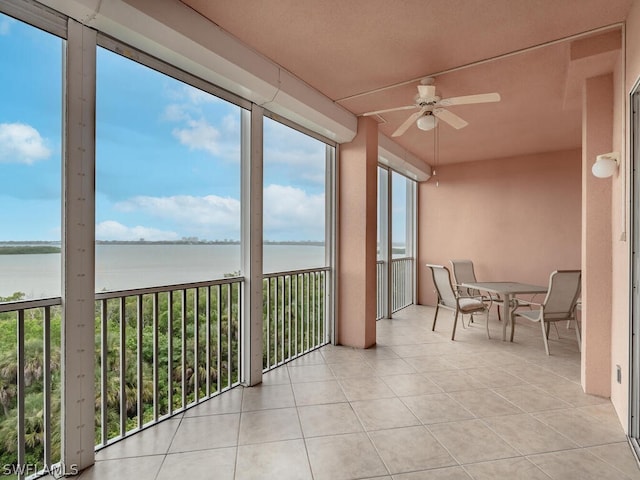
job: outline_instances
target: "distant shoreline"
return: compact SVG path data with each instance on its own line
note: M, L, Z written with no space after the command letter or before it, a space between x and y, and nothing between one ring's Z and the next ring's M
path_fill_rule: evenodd
M0 245L0 255L21 255L25 254L29 255L36 254L52 254L61 252L61 248L57 246L39 245Z
M241 241L235 240L186 240L172 241L122 240L96 240L95 245L239 245ZM60 248L60 242L56 241L0 241L0 248L5 247L10 247L14 248L21 247L48 246L52 246ZM322 241L270 241L264 241L264 245L292 245L315 246L323 246L326 244Z

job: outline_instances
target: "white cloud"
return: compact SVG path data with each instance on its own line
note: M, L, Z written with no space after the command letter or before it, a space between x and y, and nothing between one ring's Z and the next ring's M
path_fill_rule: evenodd
M119 210L127 212L142 212L155 217L174 221L188 227L213 229L217 227L221 230L238 230L240 222L240 202L234 198L211 195L202 197L182 195L165 197L137 196L116 205Z
M204 239L239 238L241 208L239 200L232 198L212 195L201 197L181 195L164 197L140 196L134 197L114 205L121 212L144 214L154 218L173 222L181 233L175 234L175 238L186 236L197 236ZM264 222L265 238L275 240L305 240L309 239L320 240L324 238L324 194L311 195L300 188L271 184L264 189ZM137 239L141 237L153 239L152 233L145 233L131 228L130 238ZM106 225L115 231L119 228L127 228L115 223Z
M51 150L46 146L45 141L37 130L30 125L19 123L0 123L0 163L16 163L31 164L37 161L48 158L51 154Z
M324 211L325 203L324 194L311 195L301 189L290 186L271 184L264 189L264 219L265 239L289 239L293 240L310 239L324 239Z
M109 220L96 224L96 238L102 240L138 240L143 239L149 241L176 240L181 238L177 233L170 231L165 231L153 228L140 226L128 227L116 221Z
M209 124L205 119L198 120L188 120L186 128L177 128L173 130L173 134L182 144L187 146L191 149L208 151L206 152L216 155L220 153L220 148L218 142L221 133L213 126Z

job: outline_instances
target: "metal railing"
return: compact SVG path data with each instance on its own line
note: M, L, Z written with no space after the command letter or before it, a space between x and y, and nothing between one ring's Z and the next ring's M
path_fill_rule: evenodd
M377 284L376 306L377 304L376 313L376 320L380 320L384 317L386 309L386 289L385 262L380 260L376 262L376 274Z
M25 478L45 469L52 473L60 460L60 364L60 316L61 297L46 299L0 303L0 428L6 431L15 429L15 442L0 445L0 464L4 468L0 475L12 478Z
M240 381L243 278L235 277L212 281L100 293L95 294L95 339L96 417L95 446L99 449L237 385ZM60 459L60 432L61 298L0 303L0 391L0 418L16 429L15 448L0 448L0 464L16 465L17 478L54 470ZM329 267L276 273L264 275L263 367L266 371L328 343ZM19 474L20 466L32 469Z
M394 258L391 262L391 290L390 294L391 308L391 313L394 313L414 303L414 258L410 257L404 257L402 258ZM385 317L387 295L387 280L386 276L387 268L387 263L383 261L376 261L377 290L377 308L376 319L379 320Z
M235 386L240 383L242 278L236 277L213 281L96 294L96 371L98 375L96 390L96 448L102 447Z
M391 298L391 312L394 313L414 303L414 271L413 267L414 263L414 259L410 257L396 258L392 259L391 264L392 271L391 272L392 283Z
M328 343L327 312L329 285L329 268L298 270L264 275L263 333L263 370L267 371L314 349Z

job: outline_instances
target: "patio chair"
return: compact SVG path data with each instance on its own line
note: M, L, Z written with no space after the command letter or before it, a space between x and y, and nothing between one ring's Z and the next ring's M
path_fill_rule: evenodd
M484 302L476 298L458 295L454 289L451 280L450 272L446 267L441 265L427 264L426 266L431 270L434 284L437 290L438 300L432 326L432 331L436 330L435 329L437 318L440 308L452 310L455 314L452 331L451 340L455 340L455 333L459 314L463 316L467 314L473 315L479 313L486 313L486 323L487 337L490 338L488 322L488 307Z
M541 304L519 301L512 313L511 326L511 341L513 341L516 319L522 318L535 322L540 322L546 354L550 355L548 341L550 324L559 321L566 322L575 320L578 349L581 349L581 342L579 325L576 319L576 304L580 295L581 285L581 270L556 270L550 275L549 288L546 297ZM517 310L521 303L533 307L529 310Z
M500 307L504 302L498 294L481 294L481 292L477 290L459 286L463 283L473 283L477 282L472 261L465 259L453 259L455 260L450 260L457 289L460 295L475 297L481 297L483 301L488 305L489 310L493 304L496 304L498 317L499 322L501 320Z

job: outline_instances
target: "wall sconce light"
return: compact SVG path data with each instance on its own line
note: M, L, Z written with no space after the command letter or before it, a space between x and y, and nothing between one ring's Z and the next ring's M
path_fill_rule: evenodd
M619 152L613 152L609 153L603 154L597 156L595 162L592 167L592 172L595 177L602 178L607 178L612 176L616 171L618 167L619 156Z

